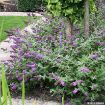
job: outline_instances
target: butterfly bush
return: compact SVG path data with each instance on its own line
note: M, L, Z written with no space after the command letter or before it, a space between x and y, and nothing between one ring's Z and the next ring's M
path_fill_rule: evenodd
M13 50L11 54L11 60L5 62L6 65L8 65L8 70L6 71L10 74L14 74L12 76L8 76L8 80L10 81L10 86L12 90L17 90L20 88L22 80L22 76L24 73L25 77L25 81L26 87L30 88L36 84L40 84L42 80L44 85L44 83L51 89L50 91L55 93L58 94L65 94L70 100L74 99L78 99L82 102L89 100L94 100L96 99L103 94L105 83L105 49L104 51L105 47L104 45L105 41L105 34L103 34L100 38L100 35L91 35L88 39L84 39L83 37L80 38L79 34L77 35L66 35L65 32L65 25L63 20L61 19L51 19L47 18L41 25L40 22L37 26L33 26L32 29L34 33L34 35L27 32L21 33L19 29L16 30L15 34L11 37L14 41L14 45L11 46L12 50Z

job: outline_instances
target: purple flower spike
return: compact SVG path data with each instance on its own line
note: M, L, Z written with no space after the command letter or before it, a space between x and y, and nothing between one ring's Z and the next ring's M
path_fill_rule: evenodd
M36 70L36 64L32 62L32 63L27 64L27 67L31 68L32 72L35 72Z
M62 80L61 79L60 84L63 86L65 86L65 82Z
M60 34L59 37L59 42L61 48L62 46L62 32L58 33Z
M64 105L71 105L71 103L69 102Z
M33 67L32 70L32 72L35 72L36 71L36 67Z
M80 89L75 89L72 91L74 95L75 94L79 91L79 90Z
M76 86L84 81L82 80L78 80L76 81L71 83L72 86Z
M14 91L18 88L17 87L15 83L11 83L13 84L10 84L11 89Z
M71 84L72 86L76 86L77 84L77 82L72 82Z
M32 63L27 64L27 67L32 67L30 68L36 67L36 64L32 62Z
M22 81L23 79L23 77L21 76L17 76L18 81Z
M99 42L94 43L98 46L102 44Z
M82 67L80 70L80 71L86 73L91 71L86 67Z
M101 46L105 47L105 42L101 42Z
M2 62L6 65L8 65L10 63L7 61Z
M94 54L90 55L90 58L95 60L100 56L97 54Z
M23 50L19 50L18 53L19 55L23 55L24 53L24 51Z
M13 90L17 90L15 89L17 88L15 84L14 86L10 88Z
M77 47L77 43L73 42L69 44L73 47Z
M39 60L43 59L45 57L43 55L39 54L37 54L35 58Z
M28 73L27 72L26 70L23 70L23 73L24 75Z
M12 50L13 49L15 49L19 46L15 45L11 45Z
M85 91L84 96L86 96L87 98L88 94L87 91L86 93Z
M28 58L33 57L33 55L29 52L25 53L24 56Z

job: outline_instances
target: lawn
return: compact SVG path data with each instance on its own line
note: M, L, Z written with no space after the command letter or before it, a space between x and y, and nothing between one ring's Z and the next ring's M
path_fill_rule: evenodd
M0 42L1 41L5 39L6 39L7 35L5 31L6 30L17 28L18 28L18 27L22 29L23 28L24 28L26 24L23 22L29 18L25 16L24 17L22 16L0 16ZM2 25L2 23L3 23L3 24ZM2 26L2 29L1 28ZM2 30L2 33L1 31Z

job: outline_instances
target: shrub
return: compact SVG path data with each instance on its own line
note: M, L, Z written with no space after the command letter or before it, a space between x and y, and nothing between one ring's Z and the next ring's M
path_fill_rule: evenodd
M33 28L32 28L35 35L31 35L26 30L26 34L22 35L17 29L15 36L11 37L14 41L15 45L11 46L13 50L11 57L12 57L12 60L4 63L9 65L9 67L7 71L9 74L13 73L13 76L8 76L8 80L10 80L10 83L14 82L17 86L17 89L19 89L21 84L22 78L22 74L25 74L25 79L26 87L31 88L36 84L40 84L41 82L51 89L50 90L50 91L56 94L65 94L67 99L68 98L69 98L71 102L80 104L85 101L90 100L94 100L98 98L103 95L103 91L105 91L105 64L104 66L105 60L105 36L104 32L103 34L92 35L87 39L82 38L78 35L70 35L66 36L65 33L65 26L61 19L46 19L45 24L37 25Z
M41 0L18 0L18 4L17 7L18 5L18 10L23 12L27 12L38 11L43 11L44 10L45 2Z
M104 30L105 26L104 23L105 25L105 6L102 6L101 4L101 9L100 9L95 13L91 13L90 16L90 28L91 30L90 29L91 33L95 32L94 33L100 32L100 34L103 28Z

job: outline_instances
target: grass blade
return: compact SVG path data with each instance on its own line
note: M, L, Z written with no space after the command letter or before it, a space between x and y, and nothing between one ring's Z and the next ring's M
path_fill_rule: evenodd
M25 97L25 86L24 79L24 75L23 75L22 88L22 105L24 105Z
M0 74L0 105L2 105L1 98L1 71Z
M10 105L12 105L12 97L11 97L8 85L7 83L8 96Z
M3 29L4 22L4 18L3 17L1 24L0 34L0 38L1 37Z
M62 105L65 105L64 99L64 95L63 93L62 100Z
M7 89L6 80L5 73L4 64L2 67L2 90L3 100L4 104L2 105L7 105L7 99L8 101L7 93Z

